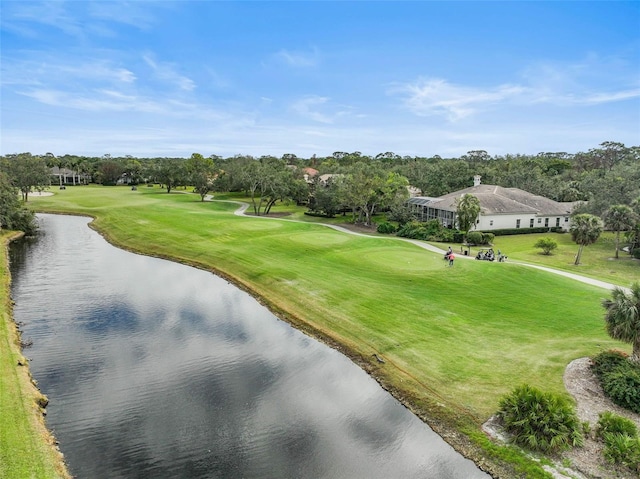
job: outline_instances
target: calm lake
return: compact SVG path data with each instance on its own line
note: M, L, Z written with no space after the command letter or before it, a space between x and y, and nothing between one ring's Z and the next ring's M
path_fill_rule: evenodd
M167 261L133 254L113 247L89 227L87 218L39 214L41 236L12 244L10 251L15 320L22 324L23 340L34 342L24 353L41 390L50 398L46 423L54 432L74 476L81 479L116 478L400 478L474 479L490 477L458 453L344 356L283 323L249 295L210 273Z

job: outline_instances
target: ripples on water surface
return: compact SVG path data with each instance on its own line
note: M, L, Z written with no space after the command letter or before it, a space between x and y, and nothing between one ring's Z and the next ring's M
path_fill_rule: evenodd
M406 478L471 479L488 477L460 455L341 354L309 338L279 320L247 294L209 273L159 259L136 255L112 247L88 227L86 218L39 214L42 237L11 246L15 320L23 322L23 336L35 344L24 353L31 358L31 369L42 391L50 398L47 421L60 443L73 475L79 478Z

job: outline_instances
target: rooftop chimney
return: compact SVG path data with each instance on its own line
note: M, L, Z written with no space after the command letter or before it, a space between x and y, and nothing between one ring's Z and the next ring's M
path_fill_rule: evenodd
M474 178L474 187L477 186L479 186L481 183L481 177L480 175L476 175L472 178Z

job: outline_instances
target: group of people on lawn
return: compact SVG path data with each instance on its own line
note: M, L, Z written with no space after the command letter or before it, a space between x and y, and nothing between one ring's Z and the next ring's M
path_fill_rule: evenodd
M450 268L451 267L452 267L454 263L455 256L452 250L451 246L450 245L444 257L445 260L448 260Z

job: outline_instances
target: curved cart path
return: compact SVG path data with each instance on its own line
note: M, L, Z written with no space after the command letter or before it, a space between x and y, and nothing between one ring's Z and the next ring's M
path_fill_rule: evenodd
M611 290L619 286L614 284L568 272L544 266L518 261L509 261L512 263L545 271L608 290ZM324 223L313 223L334 229L338 231L358 236L379 238L389 240L396 240L408 242L427 250L444 255L445 251L440 248L429 244L423 241L413 239L396 237L381 237L353 231L349 229L336 225ZM241 205L233 214L240 216L245 216L245 212L250 204L236 201L224 200L215 200L235 203ZM261 216L251 216L254 218L258 218L303 223L310 224L304 221L280 218L272 218ZM474 259L474 256L467 256L458 254L455 259L466 259L464 260ZM213 197L208 197L207 200L211 201ZM620 287L621 288L628 291L628 289Z

